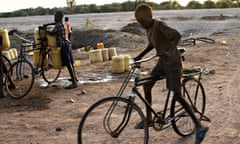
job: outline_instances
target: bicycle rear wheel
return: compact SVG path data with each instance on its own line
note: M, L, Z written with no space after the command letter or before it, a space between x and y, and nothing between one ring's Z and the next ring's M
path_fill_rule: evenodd
M193 111L197 119L202 120L203 115L204 117L205 107L205 92L203 87L201 83L197 80L193 78L189 78L191 79L185 79L183 82L183 95L182 95L189 104ZM188 114L180 103L175 100L173 100L171 108L171 113L175 118L176 119L172 121L173 128L175 132L181 136L186 136L190 135L194 132L195 128L195 125L189 114Z
M17 99L19 99L25 96L29 93L32 88L34 81L34 72L32 64L28 61L24 60L19 60L21 61L18 61L12 65L11 69L9 69L8 73L10 75L9 73L12 73L11 76L6 78L5 83L6 81L6 90L10 97ZM9 78L11 78L11 79L15 86L15 89L9 82Z
M143 113L139 107L135 104L131 104L133 103L127 99L114 97L108 97L97 102L90 107L83 116L78 128L78 144L92 144L96 143L101 144L130 144L128 143L135 144L148 144L148 126L143 129L134 129L135 124L141 121L146 121ZM128 106L132 106L130 114L124 115L128 112ZM124 128L119 130L119 127ZM120 132L120 135L115 133Z
M47 59L47 64L43 65L45 64L43 62L42 68L43 72L42 70L42 75L44 80L49 83L52 83L56 81L60 75L61 71L61 68L54 68L53 65L52 61L53 59L52 55L52 51L50 51L44 56L44 60Z

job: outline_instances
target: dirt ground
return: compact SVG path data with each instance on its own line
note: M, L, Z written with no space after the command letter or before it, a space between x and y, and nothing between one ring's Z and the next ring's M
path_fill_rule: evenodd
M42 78L38 76L33 89L29 95L22 99L18 100L7 97L0 99L0 144L77 144L77 129L82 116L88 107L96 101L104 97L115 95L122 81L124 74L111 74L111 61L91 64L88 58L81 59L81 66L76 68L79 80L79 84L78 88L70 90L66 90L58 83L63 83L67 81L61 81L46 87L41 86L38 80ZM186 60L183 65L186 67L197 65L205 66L209 70L215 71L215 74L209 74L204 76L202 81L206 92L207 101L206 106L206 114L211 120L210 129L203 143L204 144L223 144L230 143L235 144L239 143L240 137L240 119L239 115L240 109L240 100L238 95L240 91L240 71L239 67L240 59L240 29L232 29L214 34L210 37L216 40L215 44L199 43L195 46L184 46L187 50L185 54ZM173 128L166 129L168 130L156 132L151 129L150 136L159 138L153 143L188 144L193 142L188 138L182 138L173 132ZM136 44L133 49L126 49L117 48L118 54L130 54L133 58L139 52L145 43ZM102 79L105 75L112 75L112 80L105 82L95 82ZM150 63L143 68L148 71L154 63ZM66 78L68 75L67 71L64 69L61 77ZM228 44L220 44L224 39ZM77 58L79 53L75 52L74 54ZM166 84L162 83L162 88Z

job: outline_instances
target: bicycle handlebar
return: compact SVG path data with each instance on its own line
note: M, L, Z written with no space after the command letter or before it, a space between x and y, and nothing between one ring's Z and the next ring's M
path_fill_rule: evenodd
M131 65L138 65L144 62L150 61L151 60L156 57L159 57L159 55L152 55L146 58L135 61L133 58L129 63Z
M130 65L134 65L135 63L135 65L140 64L144 62L150 61L151 60L156 57L160 57L160 55L158 54L154 54L156 55L152 55L146 58L135 61L134 60L133 58L129 63ZM187 50L185 48L177 48L180 54L182 54Z
M51 25L55 25L57 23L53 22L55 23L50 23L44 24L40 26L38 26L39 31L40 30L42 30L46 31L47 26Z
M43 27L46 27L50 25L55 25L57 23L54 22L52 23L43 24Z
M28 43L29 43L33 44L34 42L30 40L26 39L23 37L19 35L15 32L13 32L13 35L25 42Z

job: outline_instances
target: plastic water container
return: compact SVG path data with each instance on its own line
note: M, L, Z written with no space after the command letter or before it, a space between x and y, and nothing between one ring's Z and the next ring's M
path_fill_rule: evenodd
M104 44L102 43L97 43L97 49L103 49L104 48Z
M0 35L2 38L2 50L7 49L5 48L10 48L10 42L8 32L8 30L4 28L0 29Z
M4 50L3 52L2 50L2 55L6 56L10 61L11 59L11 55L9 51L8 50Z
M76 60L74 63L75 68L76 67L79 67L81 65L81 61L80 60Z
M103 62L102 51L99 49L95 49L97 50L90 50L89 53L89 58L91 63Z
M35 43L38 44L36 47L39 48L42 46L38 45L41 43L41 40L38 39L42 38L47 38L47 35L45 31L41 30L40 31L40 33L38 28L35 28L34 31L34 35ZM47 43L48 44L46 39L44 42L44 46L47 47Z
M60 48L55 48L51 49L52 58L52 62L53 68L59 69L64 67L62 65L61 52L61 48L59 47Z
M19 58L18 57L18 52L16 48L11 48L11 50L13 54L15 59Z
M57 44L56 35L53 35L47 34L47 38L48 46L51 48L57 48ZM53 30L55 26L53 25L51 25L47 27L48 32L49 31L52 31Z
M129 55L122 55L124 56L125 70L126 72L130 70L131 69L131 65L130 67L129 63L131 59L131 56Z
M108 48L109 56L109 60L112 60L112 57L117 55L117 52L115 47L110 47L112 48Z
M13 60L16 58L14 53L12 49L9 49L8 51L10 55L12 61Z
M108 49L107 48L103 48L102 51L103 62L104 61L108 61L109 59Z
M54 48L58 46L57 45L56 35L51 35L47 34L47 39L48 45L50 48Z
M43 56L41 55L43 54L40 55L40 52L41 51L37 50L33 52L33 62L35 67L41 67L42 63ZM48 56L46 56L43 62L43 65L46 66L48 62ZM40 58L38 57L40 56Z
M33 54L33 50L32 52L33 48L33 47L31 43L23 43L22 45L24 46L26 51L30 51L28 52L29 53L27 54L32 56Z
M124 56L122 55L118 55L120 56L113 56L112 59L112 73L124 73L125 71L125 65Z

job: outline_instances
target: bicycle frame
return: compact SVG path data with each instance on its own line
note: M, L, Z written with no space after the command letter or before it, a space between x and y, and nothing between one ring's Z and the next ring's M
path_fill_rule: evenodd
M46 48L45 44L43 43L47 41L46 36L47 35L42 35L41 31L43 30L41 28L40 30L41 25L38 30L38 33L40 37L38 40L41 42L38 44L37 44L32 41L26 39L22 37L14 32L13 35L20 39L25 43L23 44L22 42L20 51L17 61L26 60L26 53L32 52L38 50L39 50L39 54L37 62L39 64L36 67L35 69L34 67L35 73L40 73L40 74L44 72L44 71L41 65L39 65L44 63L44 61L43 57L47 54L48 54L51 49L50 48ZM32 46L33 48L34 49L30 50L25 49L29 46ZM40 46L38 49L37 46ZM41 67L40 68L40 69L37 68Z
M149 76L144 78L141 78L139 77L141 73L140 67L140 63L146 61L147 61L157 56L153 56L146 60L141 61L137 62L136 61L134 65L132 65L132 69L129 71L124 80L117 94L117 97L121 97L125 89L129 83L132 77L134 78L131 90L129 97L129 100L133 103L134 103L135 97L138 96L141 100L156 118L160 120L160 124L164 125L167 124L176 118L178 116L171 116L170 113L167 117L167 113L169 106L169 104L171 92L169 89L165 100L165 101L163 109L161 112L161 116L156 110L155 111L151 105L143 96L138 90L138 86L142 86L153 80L154 77L153 76ZM200 82L202 70L199 71L195 73L185 74L181 77L183 77L183 81L185 81L189 79L196 79L198 83L199 82ZM123 130L123 129L127 123L127 122L124 118L122 121L122 124L119 125L119 129L121 126L121 130L117 130L119 131L118 133ZM183 85L184 93L185 91L184 97L186 97L191 100L190 95L187 90ZM131 114L132 113L128 111L129 106L126 107L128 107L126 110L125 114L125 118L127 117L129 120ZM155 81L162 80L166 78L164 77L160 77L157 79L155 79ZM190 100L190 105L194 106L193 102L191 101ZM197 85L197 92L199 88L199 85ZM195 94L194 98L195 100L197 96ZM197 111L195 107L193 107L195 111ZM125 122L124 126L121 125ZM164 129L168 127L167 125ZM107 117L107 116L109 113L105 116ZM160 128L160 129L161 130L163 127ZM193 77L196 76L198 77Z
M154 78L150 76L145 78L139 78L140 73L140 69L138 67L134 67L128 74L127 79L125 79L125 81L129 81L130 80L129 77L131 75L135 75L134 78L134 83L133 81L131 92L129 98L134 102L135 97L138 96L141 100L146 106L154 115L155 116L159 118L158 113L153 109L151 105L143 96L138 90L138 87L148 83L149 82ZM170 91L168 91L163 111L163 117L165 117L167 110L170 97ZM127 83L123 83L122 87L121 87L119 92L120 96L123 90L126 86ZM166 78L164 77L158 77L160 78L156 80L162 80Z
M139 137L139 140L143 138L145 144L147 144L149 140L149 127L153 127L154 130L159 131L163 130L171 126L177 134L183 137L193 134L196 126L187 108L179 101L173 97L170 91L168 91L165 102L161 107L160 110L154 106L152 107L151 103L142 95L142 89L139 89L139 86L143 86L151 82L164 79L165 77L142 76L140 67L141 63L149 61L158 56L156 55L133 62L130 61L131 69L126 75L118 91L116 96L104 98L93 104L86 112L83 116L78 129L78 142L82 143L85 142L89 142L93 135L99 136L103 136L106 141L110 137L111 141L114 143L131 136L134 140L134 135L129 134L136 132L140 136L144 133L144 137ZM195 111L191 111L195 114L195 112L199 113L195 118L202 120L205 109L205 93L202 85L200 81L201 72L194 68L196 73L192 73L195 71L188 71L189 73L184 73L183 78L185 80L183 84L184 90L188 90L189 92L181 91L187 95L182 95L186 98L185 102L192 101L192 105L189 107L196 107ZM138 96L143 103L148 108L150 113L155 117L149 122L142 109L134 99ZM96 120L96 118L100 118L97 124L90 121ZM197 85L200 93L195 95ZM130 90L129 96L124 95ZM143 130L136 131L133 129L141 129ZM195 76L196 74L200 74L195 78ZM195 98L197 102L193 102ZM90 129L90 127L94 127L94 129ZM129 83L132 86L129 88Z

